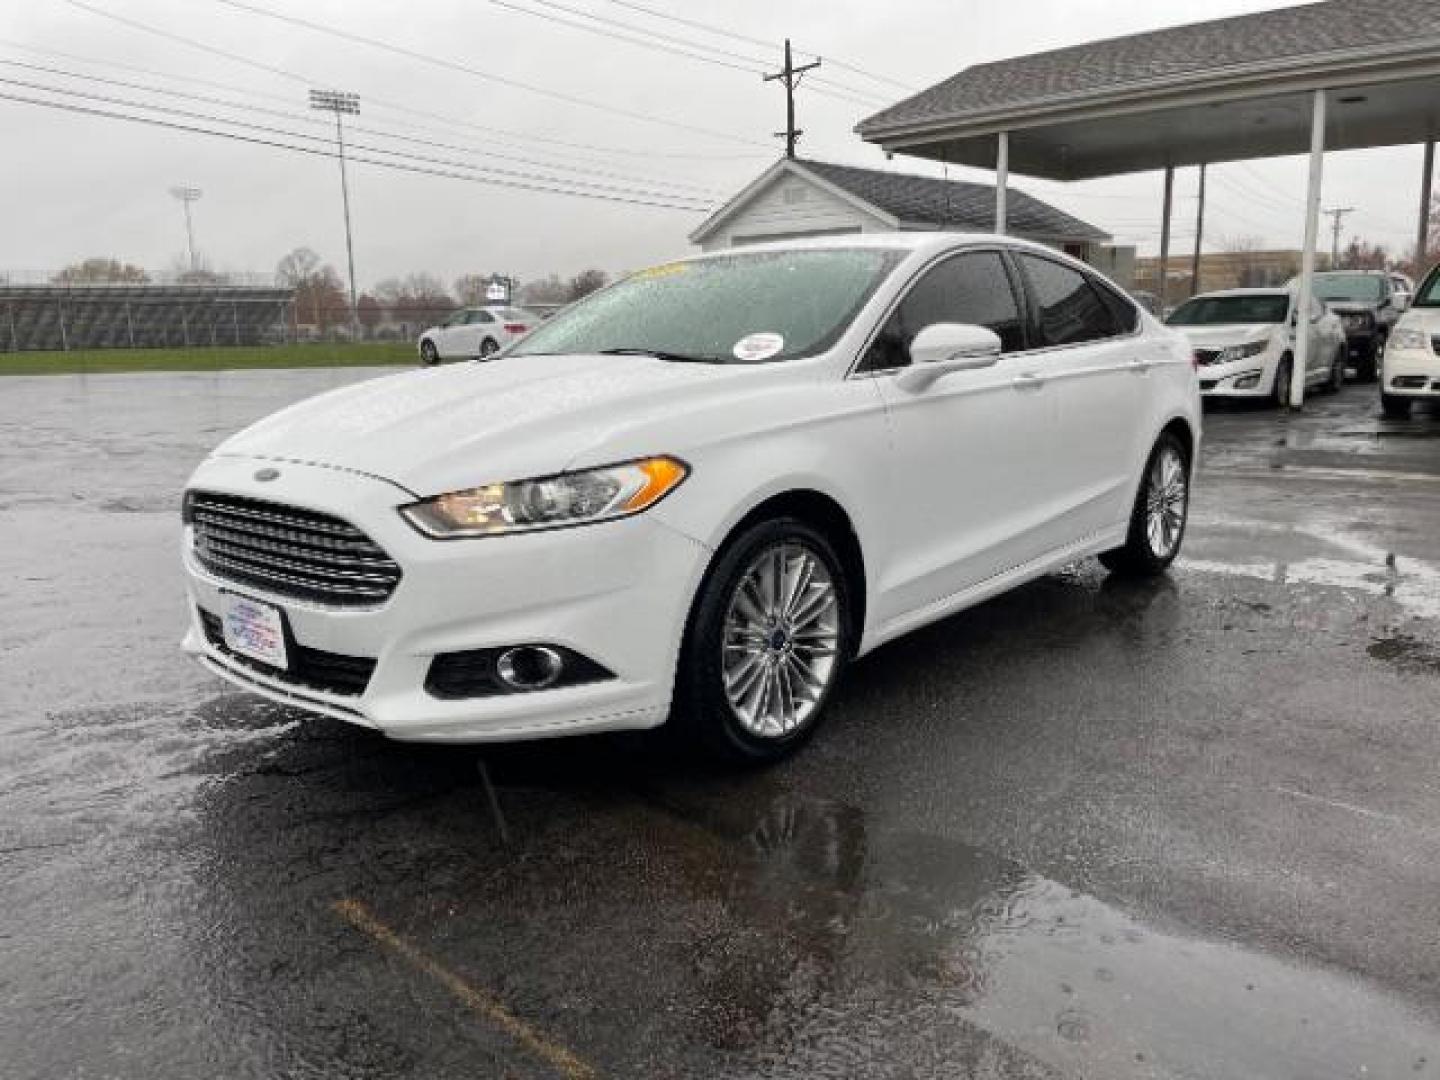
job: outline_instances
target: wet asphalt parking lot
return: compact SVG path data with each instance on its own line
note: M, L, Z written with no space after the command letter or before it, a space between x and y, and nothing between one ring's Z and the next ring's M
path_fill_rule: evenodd
M882 649L852 668L824 730L803 753L777 768L740 775L708 774L615 738L485 750L498 818L472 749L412 747L251 699L193 668L176 650L185 614L177 561L178 492L191 467L221 437L276 407L371 370L4 379L0 395L0 1078L378 1077L1440 1077L1440 414L1382 422L1373 387L1351 387L1288 420L1255 408L1210 411L1186 558L1159 583L1112 582L1089 560Z

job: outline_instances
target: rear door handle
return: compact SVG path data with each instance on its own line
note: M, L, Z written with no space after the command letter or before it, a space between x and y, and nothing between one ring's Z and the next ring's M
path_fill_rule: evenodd
M1016 375L1012 381L1013 387L1018 390L1037 390L1044 386L1046 380L1038 374L1028 372Z

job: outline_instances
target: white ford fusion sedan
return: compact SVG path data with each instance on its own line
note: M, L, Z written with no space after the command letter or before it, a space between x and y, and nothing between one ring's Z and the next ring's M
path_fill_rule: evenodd
M184 563L193 618L183 647L214 673L274 700L370 727L396 739L481 742L672 725L702 748L736 760L766 760L790 751L812 733L849 659L1080 557L1096 553L1112 571L1160 574L1181 549L1201 423L1190 346L1087 267L1041 246L995 236L915 233L839 237L748 247L638 272L561 313L495 359L397 375L343 388L283 410L226 441L196 470L184 497Z

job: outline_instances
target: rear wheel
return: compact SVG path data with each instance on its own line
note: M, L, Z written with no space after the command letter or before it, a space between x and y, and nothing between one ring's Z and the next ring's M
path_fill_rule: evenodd
M1410 416L1412 403L1410 399L1402 396L1387 394L1382 391L1381 396L1382 409L1386 417L1392 419L1404 419Z
M1190 469L1184 445L1173 432L1165 432L1158 440L1148 460L1132 512L1126 541L1123 546L1100 554L1101 563L1112 572L1134 576L1155 576L1165 571L1179 554L1188 518Z
M761 522L747 529L721 551L700 590L682 650L677 674L674 725L693 747L731 764L775 761L796 749L813 733L851 650L850 588L833 547L824 535L799 519L785 517Z
M1326 384L1326 389L1332 393L1338 393L1343 387L1347 358L1346 350L1342 346L1337 352L1332 361L1329 378Z
M479 356L482 360L488 358L500 350L497 342L490 338L486 338L482 343L479 350Z
M426 339L421 342L420 351L422 363L426 366L433 366L439 363L440 359L437 347L436 347L432 340Z

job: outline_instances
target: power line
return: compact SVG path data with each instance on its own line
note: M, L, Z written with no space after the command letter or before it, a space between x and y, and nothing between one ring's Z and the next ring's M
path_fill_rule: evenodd
M773 49L776 43L772 40L759 39L720 27L668 13L630 0L605 0L607 2L661 19L768 49ZM913 92L919 88L899 80L871 72L827 54L822 54L831 65L871 79ZM800 51L813 56L822 56L820 52L802 47Z
M703 213L709 206L680 197L595 185L584 186L571 181L430 158L388 149L352 144L352 148L402 160L396 161L349 155L347 160L408 172L450 177L523 190L570 195L597 200ZM152 105L138 104L72 91L52 90L127 108L136 107L175 116L260 131L262 135L248 135L172 120L20 95L0 91L0 99L65 111L220 137L246 143L324 157L337 156L324 137ZM327 144L319 147L283 142L263 135L318 141ZM16 84L16 80L0 79L0 83Z
M523 133L415 108L372 96L371 100L375 106L406 116L417 117L448 126L484 133L489 137L520 144L539 143L590 153L633 156L633 147L617 147L558 139L534 133ZM291 97L256 90L227 83L155 70L21 43L0 38L0 45L44 56L53 56L76 62L211 88L265 100L290 103ZM746 152L707 153L678 151L647 151L647 157L668 159L729 160L769 156L759 150ZM248 58L220 50L178 35L162 34L172 40L219 55L242 64L253 64ZM164 33L155 28L131 23L131 27L154 33ZM297 82L305 82L304 77L289 71L282 73ZM590 161L594 159L582 155L562 154L578 161ZM261 66L264 70L280 70Z
M544 11L521 6L509 0L489 0L496 6L618 40L753 74L764 73L765 60L651 30L637 25L607 18L551 0L544 0ZM825 79L815 79L812 84L817 93L873 108L888 102L873 92ZM594 26L553 15L552 8L601 24ZM605 27L620 28L641 38L618 33Z
M295 16L246 3L241 0L215 0L215 2L240 10L406 57L410 59L575 105L647 123L664 126L734 142L760 145L753 139L605 104L559 91L491 73L475 67ZM65 0L72 4L88 7L82 0Z
M410 144L487 156L553 170L628 181L635 183L650 183L682 193L686 190L716 198L723 194L719 190L681 182L668 181L603 170L588 166L569 165L516 155L497 150L435 141L360 125L351 125L350 130ZM0 59L0 65L95 83L243 111L253 114L277 117L295 123L325 125L329 123L305 115L202 94L198 94L18 61ZM145 103L134 103L139 107L145 107Z

